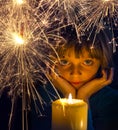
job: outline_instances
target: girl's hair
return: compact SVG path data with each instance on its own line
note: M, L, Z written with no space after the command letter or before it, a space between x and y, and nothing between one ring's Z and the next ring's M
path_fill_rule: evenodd
M76 56L79 57L80 54L82 54L82 50L84 49L89 52L90 56L93 58L99 59L101 62L101 67L103 68L107 68L112 66L112 44L111 44L109 39L105 32L101 31L101 32L96 35L97 36L92 37L92 34L89 40L87 36L84 36L86 35L80 37L79 40L76 38L75 37L68 40L62 45L57 47L57 49L56 49L59 56L62 57L66 52L70 53L69 52L68 50L74 47Z

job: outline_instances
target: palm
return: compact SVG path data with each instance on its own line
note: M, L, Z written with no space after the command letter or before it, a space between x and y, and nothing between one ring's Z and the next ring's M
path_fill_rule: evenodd
M87 100L91 95L95 93L102 88L107 85L111 83L113 78L113 69L111 69L109 77L107 77L107 73L103 70L102 72L103 76L101 78L97 78L92 80L88 82L83 86L79 88L77 94L77 98L81 98L85 100Z

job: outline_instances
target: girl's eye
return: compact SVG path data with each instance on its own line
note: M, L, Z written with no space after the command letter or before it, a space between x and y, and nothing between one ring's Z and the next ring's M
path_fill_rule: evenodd
M69 61L65 60L60 60L60 64L63 65L69 65L71 63Z
M93 61L91 60L85 60L83 63L83 64L88 66L93 64Z

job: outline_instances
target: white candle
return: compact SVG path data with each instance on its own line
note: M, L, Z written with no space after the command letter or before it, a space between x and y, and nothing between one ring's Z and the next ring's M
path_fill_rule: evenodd
M57 100L52 103L52 130L87 130L87 117L88 107L87 102L86 104L83 100L75 99L70 99L62 98Z

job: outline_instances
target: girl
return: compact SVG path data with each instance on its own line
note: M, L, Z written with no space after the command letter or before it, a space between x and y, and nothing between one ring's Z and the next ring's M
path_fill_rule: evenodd
M88 129L90 130L94 129L95 130L113 130L111 129L117 130L118 128L117 121L118 123L118 105L115 103L118 102L118 92L107 86L112 82L113 77L112 58L112 51L111 46L108 42L108 40L105 35L106 34L101 32L101 33L97 35L95 40L93 44L93 39L89 39L85 36L82 36L80 40L81 44L77 39L72 40L68 40L68 42L63 45L58 47L57 50L59 56L59 60L55 60L55 64L54 69L51 74L50 78L54 85L57 89L64 97L68 97L69 93L71 93L73 98L76 98L85 100L89 105L89 113L91 109L93 124L90 120L90 116L89 114L88 125ZM91 122L93 126L90 125Z

